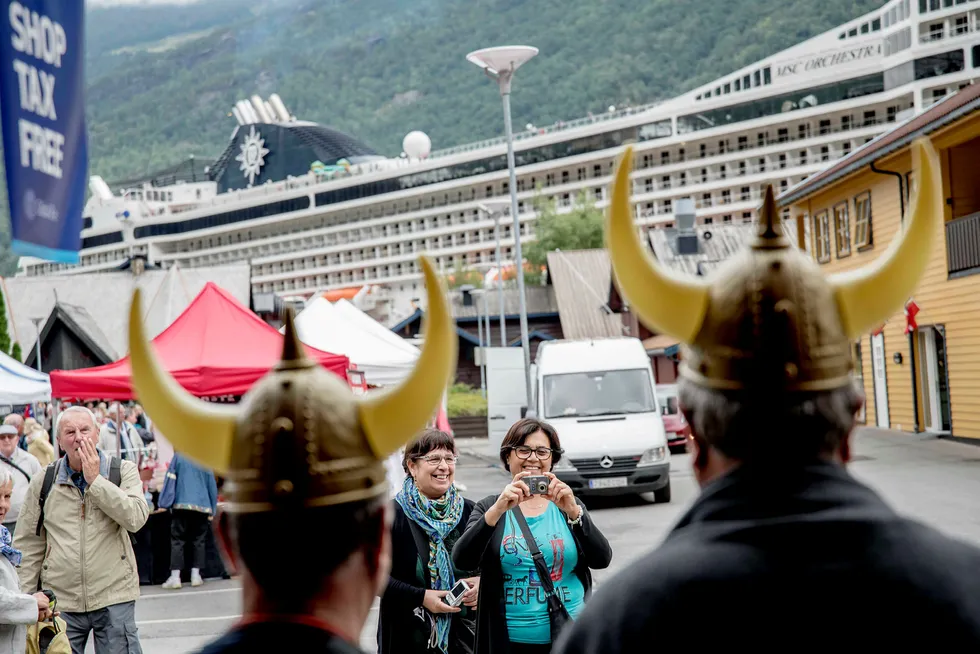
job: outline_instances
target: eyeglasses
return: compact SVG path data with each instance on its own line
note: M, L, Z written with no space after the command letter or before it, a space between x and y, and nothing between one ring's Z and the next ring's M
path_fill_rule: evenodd
M518 446L511 448L520 459L528 459L532 453L536 454L537 458L541 460L546 460L550 458L554 452L560 452L560 450L554 450L550 448L543 447L533 448L526 446Z
M421 460L432 466L438 466L443 460L449 465L454 465L458 462L458 457L454 455L427 455L425 456L421 456L415 457L415 460Z

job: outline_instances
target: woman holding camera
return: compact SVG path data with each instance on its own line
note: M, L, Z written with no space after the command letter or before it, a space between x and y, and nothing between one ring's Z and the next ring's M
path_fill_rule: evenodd
M499 495L492 495L478 502L471 513L465 532L452 551L455 564L464 569L480 568L482 580L477 609L476 654L543 654L550 651L563 621L577 616L591 591L592 581L590 569L603 569L609 565L612 555L610 546L570 487L551 473L553 465L559 461L562 453L557 433L549 423L529 418L514 423L503 440L499 456L513 478ZM544 561L535 562L535 551L539 552Z
M392 529L392 564L389 581L382 597L378 631L378 649L380 654L438 652L449 654L464 654L473 650L473 611L476 607L479 579L453 566L451 551L463 531L473 507L473 502L462 497L453 484L458 450L451 435L439 430L429 428L405 448L402 465L406 474L402 487L395 497ZM462 596L460 605L447 604L447 594L462 579L470 588Z

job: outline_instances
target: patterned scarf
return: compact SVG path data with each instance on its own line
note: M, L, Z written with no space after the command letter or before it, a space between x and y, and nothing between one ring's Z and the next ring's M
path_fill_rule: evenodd
M12 547L12 536L9 531L5 526L0 525L0 553L7 558L14 567L20 567L22 556L22 552Z
M411 475L405 477L402 489L395 498L408 517L422 528L429 537L429 558L427 562L432 590L450 590L456 582L449 552L444 543L445 537L455 529L461 519L464 502L453 485L444 496L436 500L430 500L420 493ZM436 620L438 643L439 650L448 652L449 634L452 614L439 614L434 616Z

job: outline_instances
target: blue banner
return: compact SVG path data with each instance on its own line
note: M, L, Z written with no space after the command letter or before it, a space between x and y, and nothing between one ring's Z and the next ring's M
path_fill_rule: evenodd
M84 103L84 0L1 0L0 6L6 9L0 17L0 109L5 167L14 251L19 254L66 263L78 263L79 257L88 161Z

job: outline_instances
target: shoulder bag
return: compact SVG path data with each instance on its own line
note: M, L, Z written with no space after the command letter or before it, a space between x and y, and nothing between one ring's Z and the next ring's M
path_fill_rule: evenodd
M512 512L524 536L528 549L532 556L542 585L546 593L547 607L551 629L551 642L555 643L563 627L572 620L570 616L556 592L551 577L551 573L522 512L519 507L515 507Z

